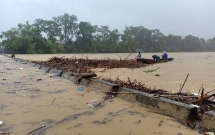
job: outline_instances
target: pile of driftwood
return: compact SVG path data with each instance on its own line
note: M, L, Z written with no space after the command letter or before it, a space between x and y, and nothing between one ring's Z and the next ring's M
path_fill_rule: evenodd
M129 60L123 59L125 60L119 59L121 60L106 59L102 59L98 60L94 59L87 59L89 58L83 59L76 59L75 57L69 58L57 57L53 57L47 61L33 61L33 62L41 65L48 66L54 68L56 68L60 70L67 71L75 73L88 73L92 71L89 69L96 68L105 68L109 69L114 68L138 68L147 66L148 65L141 62L137 62L136 60Z
M143 92L153 94L154 94L155 99L157 97L163 97L176 101L182 102L188 104L192 104L198 107L198 111L199 119L201 119L203 113L210 110L215 111L215 89L210 91L206 93L205 94L203 86L202 89L201 87L198 93L186 93L182 92L182 88L180 89L178 93L172 93L168 91L162 89L150 88L149 88L140 82L136 81L138 80L131 81L128 76L128 80L127 81L123 81L118 78L120 77L118 77L114 80L110 78L99 78L101 79L112 83L117 84L121 87L124 87L137 90ZM107 94L123 94L125 93L115 92L111 92Z
M97 75L95 73L91 71L91 69L96 68L138 68L147 66L147 64L133 60L128 60L124 59L123 61L120 57L120 60L105 59L97 60L87 59L89 58L83 59L76 59L75 57L69 58L57 57L53 57L47 61L32 61L35 63L57 69L74 73L77 73L78 79L78 83L80 82L82 78L89 78L94 77ZM162 89L150 88L146 87L145 85L140 82L136 81L138 80L131 81L128 77L128 81L123 81L118 78L114 80L110 78L106 79L99 77L99 79L105 80L112 83L117 84L122 87L125 87L137 90L142 92L154 94L155 97L163 97L176 101L182 102L188 104L192 104L198 106L199 114L199 116L206 111L212 110L215 111L215 92L214 94L215 89L206 93L205 94L203 86L199 91L199 92L194 94L192 93L186 93L182 92L183 87L186 81L189 74L188 74L185 80L183 85L180 89L178 93L171 93L168 91ZM112 94L121 94L116 92L117 93L112 92Z

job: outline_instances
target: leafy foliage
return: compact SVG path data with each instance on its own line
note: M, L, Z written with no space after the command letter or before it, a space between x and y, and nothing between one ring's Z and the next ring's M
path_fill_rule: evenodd
M150 30L142 26L126 26L124 31L120 34L117 29L110 30L108 26L103 26L91 25L91 23L82 21L79 23L77 23L78 20L76 16L65 13L64 15L59 16L55 17L51 20L36 19L33 24L29 24L29 22L22 24L19 23L16 28L12 28L9 30L1 33L0 38L4 39L2 43L6 49L11 53L33 54L54 53L117 53L134 52L137 48L144 50L144 52L158 52L162 51L175 52L190 52L211 51L215 51L215 37L207 40L190 35L183 37L176 35L168 34L170 35L166 36L158 29Z

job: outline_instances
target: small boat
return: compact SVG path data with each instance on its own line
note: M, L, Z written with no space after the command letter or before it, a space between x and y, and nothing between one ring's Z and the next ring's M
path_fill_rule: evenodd
M174 60L174 58L160 59L161 60L148 59L140 58L142 59L138 59L136 60L144 63L151 64L162 63Z

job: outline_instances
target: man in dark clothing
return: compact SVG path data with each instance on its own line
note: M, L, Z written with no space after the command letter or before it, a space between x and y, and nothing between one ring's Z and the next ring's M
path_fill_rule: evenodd
M160 60L160 57L157 55L152 55L152 58L156 61Z

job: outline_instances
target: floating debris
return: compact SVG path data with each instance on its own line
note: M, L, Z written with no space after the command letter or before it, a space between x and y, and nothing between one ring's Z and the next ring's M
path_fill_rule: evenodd
M93 72L89 69L96 68L104 68L108 69L115 68L138 68L147 66L147 64L140 62L136 62L136 60L129 60L123 59L125 60L119 59L121 60L106 59L96 60L85 58L87 59L77 59L73 57L74 58L66 58L52 57L50 60L46 61L33 61L34 63L46 66L53 68L59 69L60 70L67 71L75 73L86 73Z
M96 76L96 74L90 69L97 68L103 68L107 69L118 68L129 68L133 69L147 66L149 64L147 64L140 62L136 62L136 60L130 60L124 59L123 61L120 57L120 60L106 59L96 60L85 58L87 59L77 59L74 57L70 58L58 57L53 57L47 61L32 61L35 63L64 71L66 71L74 73L73 75L74 75L78 77L78 79L77 83L80 83L81 79L84 78L91 78ZM131 81L128 76L128 81L123 81L119 79L119 77L113 80L110 78L105 78L99 77L99 79L103 80L119 85L120 87L124 87L137 90L136 94L139 90L139 92L143 92L147 93L152 94L154 98L164 97L172 100L188 104L192 104L198 108L198 111L199 119L201 119L203 113L207 111L215 111L215 106L213 101L215 97L215 93L211 94L210 92L214 91L215 89L207 93L204 93L204 88L202 87L200 94L193 94L186 92L182 92L183 87L189 75L190 74L188 74L184 82L182 88L181 86L179 92L170 92L162 89L150 88L152 87L149 88L137 80L135 80ZM134 93L114 92L107 92L106 94L110 96L114 96L117 94L132 94ZM161 67L158 67L158 68L150 70L144 71L142 72L150 73L155 71L159 69ZM155 76L159 76L161 75L156 73ZM104 69L102 72L105 71Z
M17 80L15 81L13 82L15 83L21 83L21 81Z
M30 134L36 131L45 127L45 125L40 125L42 126L38 128L33 130L34 131L32 131L27 134Z
M204 135L214 135L214 132L205 132Z
M3 124L3 121L0 121L0 126L4 125Z
M37 81L41 81L43 79L37 79Z
M77 90L82 91L83 91L83 88L81 87L77 87Z
M8 132L0 131L0 134L11 134Z

